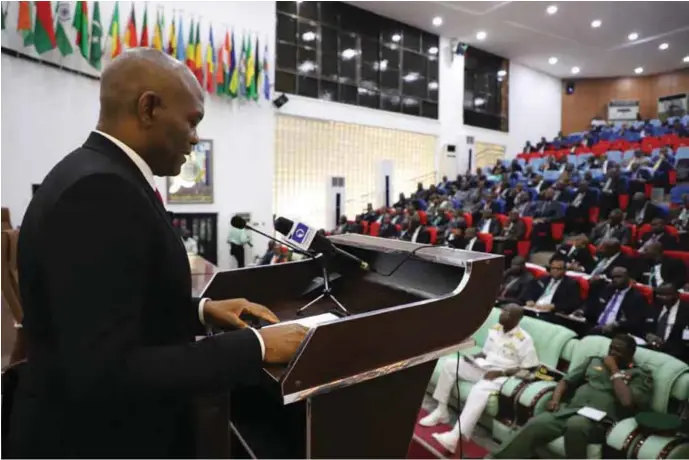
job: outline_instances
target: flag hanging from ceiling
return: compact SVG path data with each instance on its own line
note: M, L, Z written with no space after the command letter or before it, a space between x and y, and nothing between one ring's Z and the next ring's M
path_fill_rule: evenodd
M164 50L163 49L163 44L162 29L164 22L164 18L161 18L160 11L156 11L156 20L152 42L152 47L160 51Z
M55 10L56 18L55 31L56 29L56 39L57 47L63 57L73 53L73 49L65 29L65 24L69 21L70 15L70 7L69 2L57 2ZM87 53L84 57L88 57Z
M270 100L270 77L269 70L268 49L268 45L266 42L263 58L263 80L262 89L263 95L266 100Z
M212 25L209 25L209 39L208 43L206 47L206 88L208 93L212 93L214 88L216 58L214 46L213 33Z
M129 18L125 32L124 45L129 48L134 48L138 46L137 30L136 26L135 7L133 2L132 4Z
M102 37L103 33L100 16L100 7L98 1L94 1L92 24L91 31L89 61L90 65L97 70L101 70L101 62L103 50L102 49Z
M84 1L78 1L76 5L72 26L75 28L77 33L76 38L76 44L84 58L88 59L89 53L88 24L88 2Z
M40 54L55 49L57 45L51 2L47 2L40 1L35 3L36 13L36 18L34 30L34 44L36 51Z
M111 57L114 58L121 54L122 50L122 42L120 32L119 6L119 2L115 2L115 5L111 20L109 31L109 35L111 43Z
M147 18L147 2L144 8L144 14L142 23L142 27L141 38L138 46L144 47L148 47L149 45L148 19Z
M17 25L17 31L22 33L23 39L23 46L31 46L34 42L32 10L33 6L32 2L26 1L19 1L19 7Z

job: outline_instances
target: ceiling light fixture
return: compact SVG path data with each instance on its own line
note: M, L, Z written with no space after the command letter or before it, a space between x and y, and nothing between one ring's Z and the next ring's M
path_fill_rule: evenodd
M438 83L438 82L433 81L428 84L428 89L431 90L437 90L439 86Z
M580 68L575 66L576 67L572 67L571 72L573 74L578 74L580 72Z
M484 31L479 31L476 35L476 39L480 41L485 40L487 33Z
M553 15L558 11L558 7L554 5L552 5L548 7L547 10L546 10L549 15Z
M667 50L669 48L669 44L667 43L662 43L659 45L659 49L662 50Z
M443 20L442 17L438 16L437 16L433 18L432 21L433 26L439 27L440 26L443 24Z
M401 39L402 38L400 34L393 34L392 37L391 36L393 42L399 42Z
M596 19L591 22L591 27L594 28L599 28L601 26L602 22L601 20Z
M434 55L438 53L439 50L438 47L437 47L434 46L429 48L429 53Z
M639 36L639 34L635 32L628 34L628 39L631 41L637 40Z
M642 67L638 67L634 69L634 71L636 74L640 74L643 73L644 69Z
M683 59L683 62L688 63L689 63L689 56L685 56Z
M556 57L551 57L548 59L548 63L552 65L554 65L558 62L558 58Z
M315 32L309 31L302 34L302 40L305 41L311 41L315 40L316 36Z
M353 49L349 48L345 49L341 53L342 58L346 60L354 58L357 54L357 51Z
M497 74L498 77L502 77L506 76L507 72L506 70L502 69L498 71Z

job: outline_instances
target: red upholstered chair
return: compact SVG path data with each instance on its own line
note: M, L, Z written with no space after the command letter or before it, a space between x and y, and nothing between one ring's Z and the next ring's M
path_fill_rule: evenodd
M588 249L591 255L595 257L597 253L597 249L595 245L591 244L588 244Z
M489 233L478 233L477 236L485 245L487 254L492 252L493 244L493 235Z
M681 300L684 302L689 302L689 293L685 293L687 292L683 293L680 293L679 296L680 300Z
M496 214L495 216L496 218L504 228L508 223L508 216L507 216L503 214Z
M689 251L664 251L663 253L665 256L681 260L688 268L689 266Z
M651 304L653 303L653 289L649 286L638 283L633 284L633 288L639 291L646 298L650 305Z
M533 276L537 279L542 278L548 276L548 273L546 269L540 266L534 264L528 263L526 265L527 270L531 272Z
M433 226L429 226L425 228L428 232L430 236L430 244L434 246L437 242L438 234L438 228Z
M553 222L555 223L551 223L551 235L554 241L558 242L562 240L564 236L565 224L564 222Z
M417 211L417 215L418 214L420 219L420 223L423 225L427 225L428 219L427 213L424 211Z
M402 228L403 227L399 224L395 224L395 227L398 233L401 232Z
M365 235L368 235L369 233L369 222L365 220L362 220L361 223L363 231L362 233Z
M650 230L651 232L651 225L647 223L642 225L641 226L638 230L635 240L635 241L639 241L643 236L644 234L649 232Z
M578 282L580 290L580 295L582 300L584 301L587 299L589 291L589 285L588 281L584 276L570 275L568 274L567 276L574 279Z
M589 208L589 222L593 224L597 224L599 219L600 213L600 208L596 206Z
M467 227L472 227L473 225L473 217L471 213L465 213L467 212L463 213L463 216L465 220Z
M531 239L533 227L533 217L522 217L522 220L525 224L526 230L524 240L518 241L517 244L517 249L518 255L527 259L530 251L531 243Z
M370 228L370 236L374 236L376 237L379 235L380 231L381 224L379 222L375 221L376 222L371 223Z
M625 245L621 245L620 249L622 254L629 257L638 257L639 254L638 251L630 246Z
M619 194L618 199L620 207L620 209L624 211L628 208L629 202L629 194Z
M634 224L630 224L632 225L628 225L630 229L631 236L631 240L632 242L636 242L637 240L638 229L636 225Z

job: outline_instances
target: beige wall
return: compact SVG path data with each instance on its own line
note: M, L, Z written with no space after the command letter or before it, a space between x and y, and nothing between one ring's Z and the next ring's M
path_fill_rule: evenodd
M427 185L435 180L435 158L436 136L376 127L279 115L276 120L274 202L276 214L302 220L316 227L325 227L326 183L330 176L345 177L345 214L350 218L361 212L369 201L373 201L375 189L375 175L377 164L382 160L392 160L394 164L394 190L408 192L415 190L415 183L421 180Z

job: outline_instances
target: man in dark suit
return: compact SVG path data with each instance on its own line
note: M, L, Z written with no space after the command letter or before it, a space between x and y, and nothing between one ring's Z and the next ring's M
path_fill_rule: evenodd
M509 213L507 222L498 235L494 238L493 253L497 254L501 254L505 256L505 262L506 266L510 265L512 258L517 254L518 242L524 239L526 235L526 225L519 215L519 211L513 210Z
M530 208L530 213L533 217L532 243L534 252L544 249L548 242L552 241L550 230L550 224L563 218L563 205L553 200L554 194L553 188L549 188L544 193L543 198Z
M564 257L567 263L567 269L575 271L588 272L595 266L595 261L588 247L589 243L588 239L584 234L573 237L566 243L561 244L551 258L551 262L556 256Z
M409 241L414 243L425 244L430 244L430 235L425 226L420 223L420 217L418 213L415 213L412 217L409 224L408 228L402 232L400 239L405 241Z
M586 320L592 334L614 335L618 333L627 333L638 336L643 338L646 318L649 312L647 302L643 295L632 287L632 281L628 270L623 267L617 266L612 269L611 282L603 288L599 295L589 295L582 313Z
M655 289L655 298L660 307L655 310L659 313L647 323L647 331L646 340L653 348L676 357L685 362L689 362L689 303L681 301L676 288L671 283L665 283Z
M606 218L612 210L620 207L619 202L619 195L624 192L623 182L620 176L620 172L618 168L613 167L613 168L608 169L605 180L601 183L601 194L599 198L600 214L604 218Z
M628 191L631 195L640 192L645 194L645 187L646 183L651 180L651 175L647 169L641 169L641 162L635 162L630 165L629 170L629 182Z
M535 282L534 277L526 267L526 262L523 257L517 256L512 259L510 268L505 271L497 303L504 304L515 303L519 305L523 305L530 300L534 300Z
M460 229L454 229L447 242L448 246L458 249L481 252L485 252L486 248L485 243L478 238L476 228L470 227L463 231Z
M610 212L608 220L603 222L594 228L590 237L591 243L597 246L604 240L612 238L619 240L621 245L628 245L631 241L631 230L624 222L624 215L623 211L619 209L616 209Z
M627 210L626 220L633 224L640 225L651 222L654 219L660 215L660 210L641 192L637 192L632 196L632 200Z
M394 224L392 224L390 214L384 214L383 221L380 227L378 236L384 238L395 238L399 237L399 232Z
M502 227L499 220L494 216L493 212L489 209L484 209L481 214L481 219L478 220L476 227L479 233L488 233L494 236L500 234Z
M668 282L674 285L677 289L681 289L687 281L687 268L681 260L669 257L663 255L663 249L661 243L655 242L646 246L643 259L640 261L638 281L643 284L650 286L654 288Z
M638 246L640 253L645 253L649 245L653 243L660 243L663 250L675 250L678 242L676 237L668 233L666 229L666 222L663 218L657 217L652 220L651 225L651 231L643 234L639 240Z
M605 278L610 279L613 267L618 266L624 267L631 271L633 267L630 259L621 252L621 246L618 240L611 238L602 241L598 248L598 259L596 264L589 273L592 277L593 282L597 278Z
M88 458L195 457L191 399L196 393L259 383L264 362L284 363L290 360L305 336L305 329L294 325L252 330L239 317L245 312L275 323L278 319L266 308L243 299L215 300L192 298L190 269L185 250L172 226L155 186L154 176L177 176L192 146L198 142L197 127L204 115L203 92L194 75L181 63L151 48L136 48L113 60L101 74L100 113L97 128L81 147L65 157L48 173L26 211L19 236L18 263L24 312L23 327L27 342L27 362L20 377L11 415L9 446L12 457ZM195 341L195 336L204 335L204 324L245 329Z
M564 258L556 257L550 263L550 276L538 280L535 284L535 300L531 300L526 303L527 307L534 308L542 312L549 312L566 314L570 314L576 310L581 304L581 297L579 285L577 281L571 278L565 276L566 267Z
M566 223L568 230L583 232L588 232L590 228L589 214L592 207L596 205L596 195L593 191L589 190L589 184L585 181L580 181L577 192L568 200L569 205L566 212Z

